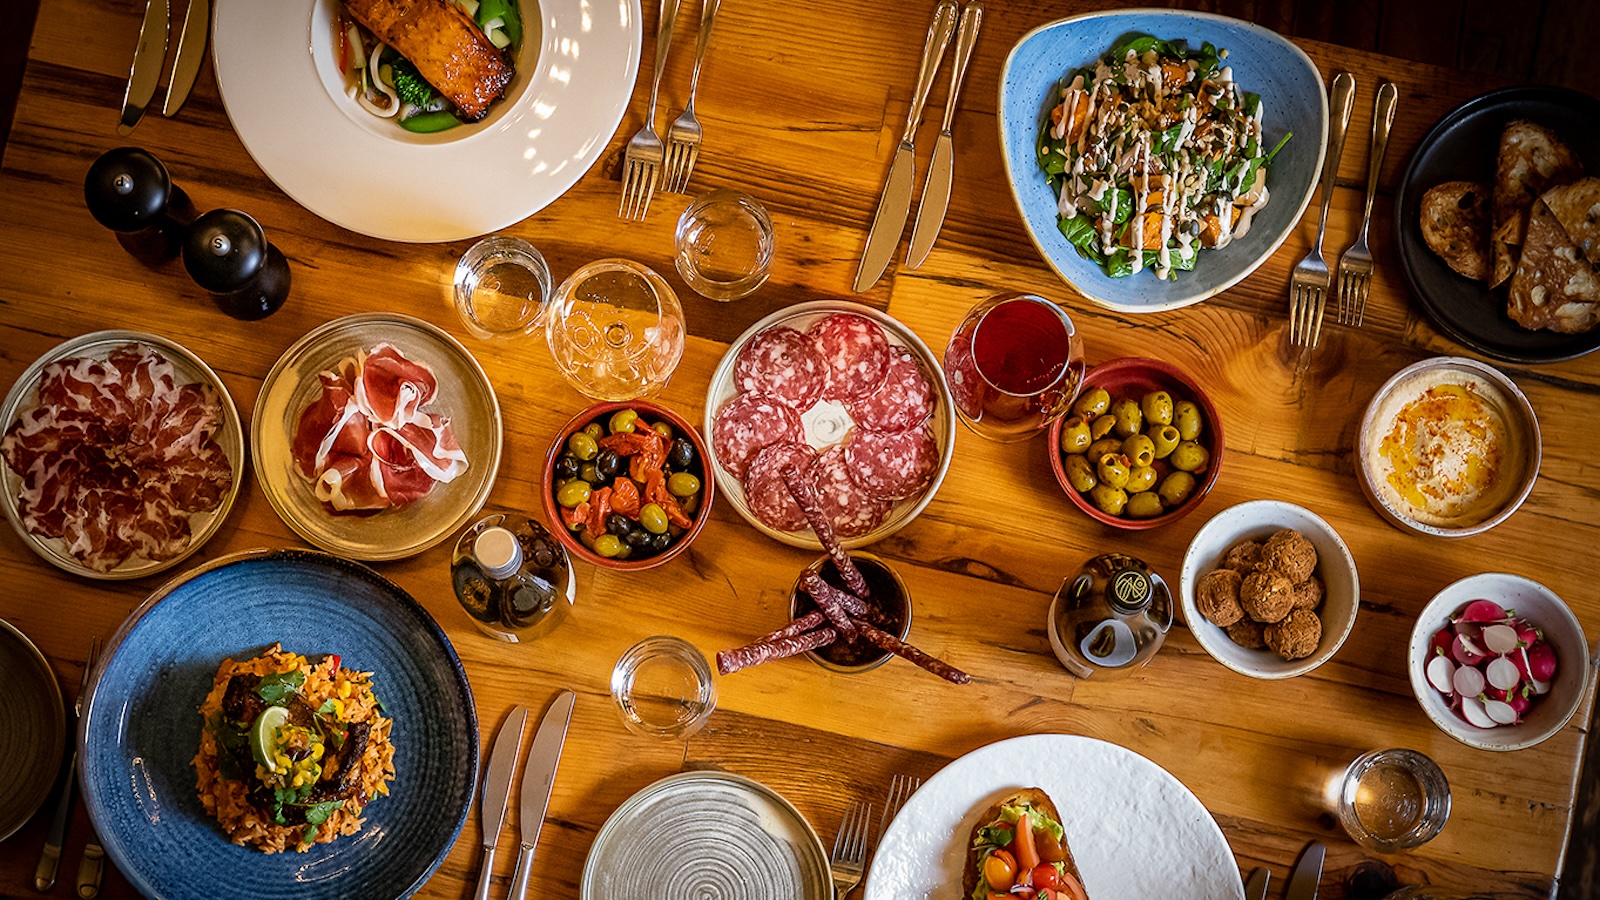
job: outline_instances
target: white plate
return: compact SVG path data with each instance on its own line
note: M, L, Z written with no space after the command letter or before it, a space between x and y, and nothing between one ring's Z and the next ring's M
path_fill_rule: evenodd
M1068 845L1083 876L1088 895L1096 900L1150 900L1155 897L1188 900L1242 900L1244 893L1237 863L1220 829L1205 807L1180 781L1148 759L1121 746L1081 736L1048 734L1014 738L983 747L951 762L910 797L879 844L867 883L864 900L961 900L967 841L980 814L996 801L1020 788L1040 787L1061 811Z
M782 795L751 779L715 771L685 772L659 780L630 797L605 822L591 846L582 877L581 900L704 900L711 897L720 900L832 900L830 872L823 844L804 817Z
M0 460L0 487L5 515L25 543L41 557L64 571L84 577L105 580L123 580L147 576L172 568L198 550L218 530L229 513L242 484L246 464L243 427L233 400L217 374L200 358L178 343L152 334L121 330L108 330L82 335L57 345L26 369L14 384L0 409L0 434L16 421L22 409L36 404L40 374L46 366L64 359L76 357L103 359L118 347L138 343L158 351L173 365L181 384L204 383L216 392L221 420L214 436L232 466L231 484L216 510L194 514L190 519L192 536L186 549L168 560L151 560L140 552L108 571L97 571L84 565L67 551L64 539L41 537L26 530L18 506L22 478Z
M482 508L494 483L501 454L502 421L497 399L489 380L473 356L450 335L425 321L398 314L372 312L335 319L308 333L283 353L265 378L252 417L251 443L259 482L276 513L301 537L323 550L363 561L403 559L432 547L462 527ZM341 360L385 342L395 346L407 359L429 366L438 380L437 394L422 410L447 416L468 462L468 470L451 482L436 484L426 496L404 507L366 515L333 515L314 496L311 483L300 474L290 448L301 413L321 394L319 372L334 369Z
M410 134L391 120L375 118L345 96L332 49L334 0L216 0L212 54L220 93L231 122L255 162L284 192L317 215L360 234L394 241L441 242L470 238L509 226L535 213L563 194L600 158L626 110L639 65L642 29L639 0L594 4L579 0L522 0L525 36L512 85L483 121L431 135Z

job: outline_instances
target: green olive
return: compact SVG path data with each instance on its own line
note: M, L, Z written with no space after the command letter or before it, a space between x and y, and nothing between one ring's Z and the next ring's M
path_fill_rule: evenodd
M1165 510L1161 500L1155 491L1143 491L1129 495L1124 512L1131 518L1142 519L1152 518L1163 514Z
M582 429L583 432L598 441L601 437L605 436L605 429L599 422L591 422Z
M1129 467L1127 458L1118 453L1108 453L1099 458L1097 465L1097 476L1100 482L1111 487L1121 489L1127 485L1129 478Z
M654 503L647 503L640 510L639 520L645 529L653 534L661 534L666 533L669 523L666 513L660 506Z
M561 507L574 508L591 499L591 484L580 479L567 482L557 492L556 498Z
M1155 456L1154 444L1151 438L1142 434L1136 434L1125 439L1121 446L1121 453L1128 458L1133 466L1149 466L1153 463Z
M580 479L593 485L599 482L602 479L598 472L597 467L594 463L585 463L580 467L579 474Z
M1084 455L1073 454L1066 457L1064 467L1069 484L1080 493L1089 491L1095 487L1098 481L1094 473L1094 468Z
M1114 437L1104 437L1093 442L1086 452L1087 458L1092 461L1097 461L1102 457L1108 454L1116 454L1121 452L1122 441ZM1107 421L1111 420L1107 417Z
M1149 466L1136 466L1129 468L1129 479L1125 489L1131 494L1149 490L1154 487L1158 479L1158 474L1155 469Z
M1096 440L1106 437L1111 433L1116 424L1114 418L1109 416L1102 416L1091 421L1090 426L1091 437Z
M701 484L698 478L689 472L674 472L667 480L668 490L674 495L680 497L689 497L694 495L701 489Z
M1181 436L1176 428L1169 424L1151 430L1149 434L1154 446L1154 455L1156 459L1165 459L1171 454L1181 440Z
M1162 501L1169 507L1176 507L1188 499L1194 493L1196 482L1192 474L1182 471L1175 471L1168 475L1161 483L1157 492Z
M1106 412L1110 405L1111 399L1109 392L1103 388L1091 388L1078 397L1072 408L1073 415L1088 421L1092 421Z
M660 435L670 440L673 436L673 430L671 425L664 421L658 421L651 424L651 428Z
M1128 498L1124 490L1105 484L1099 484L1089 492L1091 502L1100 510L1110 515L1121 515Z
M1205 468L1209 461L1209 452L1197 442L1185 440L1177 446L1169 457L1169 461L1175 469L1191 473L1200 472Z
M599 555L606 558L613 558L618 556L624 548L622 541L615 535L607 533L595 539L593 550Z
M1089 424L1079 417L1074 416L1065 420L1062 425L1060 440L1061 452L1071 454L1085 452L1092 441Z
M1139 433L1142 427L1142 414L1138 403L1130 399L1119 400L1111 406L1110 414L1115 420L1114 432L1119 436L1125 438Z
M612 434L621 433L632 433L635 429L635 425L638 419L638 414L635 410L628 408L617 410L611 417L608 424L609 430Z
M1189 441L1196 440L1203 430L1203 420L1196 404L1190 401L1182 401L1175 404L1172 424L1176 427L1182 440Z
M1153 391L1145 395L1141 401L1141 410L1147 423L1158 425L1169 425L1172 421L1174 409L1174 404L1171 395L1165 391Z
M567 443L568 449L575 458L584 461L593 460L598 452L598 444L595 438L586 432L580 431L572 434L569 438Z

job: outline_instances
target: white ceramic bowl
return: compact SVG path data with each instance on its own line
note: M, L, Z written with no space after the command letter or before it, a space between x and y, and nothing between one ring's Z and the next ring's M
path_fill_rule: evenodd
M1565 602L1548 588L1526 577L1503 573L1483 573L1458 580L1437 593L1420 614L1413 629L1408 654L1408 670L1411 686L1420 706L1438 728L1463 743L1479 749L1502 751L1518 750L1538 744L1564 728L1582 702L1589 675L1589 646L1581 624ZM1447 698L1428 682L1425 673L1431 636L1448 623L1449 617L1468 602L1486 598L1524 618L1540 630L1557 654L1558 665L1550 690L1533 704L1523 722L1488 729L1476 727L1459 718L1449 707Z
M1186 623L1203 648L1222 664L1239 673L1261 679L1285 679L1307 673L1332 658L1354 627L1359 605L1359 581L1355 562L1345 542L1324 519L1295 504L1272 500L1255 500L1235 505L1213 516L1195 535L1185 555L1180 581L1181 606ZM1325 597L1318 613L1322 621L1322 638L1316 651L1307 657L1289 662L1268 649L1250 649L1233 642L1223 629L1211 623L1197 609L1194 590L1200 578L1219 567L1228 548L1243 540L1263 540L1285 527L1302 533L1314 546L1319 557L1317 573L1324 583Z
M1524 502L1536 481L1542 456L1541 437L1537 416L1527 398L1511 379L1493 367L1473 359L1458 357L1438 357L1422 360L1395 373L1374 395L1363 415L1359 431L1357 472L1360 485L1369 502L1386 520L1400 528L1431 536L1453 538L1481 533L1508 519ZM1379 454L1383 440L1396 426L1396 417L1404 407L1431 387L1443 384L1471 385L1498 412L1506 431L1500 474L1488 497L1459 515L1433 517L1411 507L1397 492L1385 485L1388 467Z

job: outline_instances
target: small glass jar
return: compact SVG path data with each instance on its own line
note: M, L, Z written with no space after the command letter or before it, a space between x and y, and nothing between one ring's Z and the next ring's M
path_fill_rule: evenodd
M458 540L452 557L451 574L455 596L476 626L491 637L511 643L525 642L547 633L562 621L575 600L576 587L566 549L542 525L524 516L492 513L468 528Z
M1077 575L1063 581L1049 608L1047 628L1052 648L1063 666L1079 678L1116 677L1141 668L1158 652L1174 619L1170 592L1164 580L1140 560L1121 553L1107 553L1092 558L1084 564Z

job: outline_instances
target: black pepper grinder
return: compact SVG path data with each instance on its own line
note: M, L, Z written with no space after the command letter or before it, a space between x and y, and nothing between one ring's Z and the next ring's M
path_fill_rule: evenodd
M275 312L287 298L290 287L290 273L286 259L276 246L268 242L260 225L250 216L237 210L219 209L205 213L193 222L183 246L184 266L199 286L212 293L214 302L227 315L244 320L258 320Z
M149 152L136 147L122 147L105 152L91 166L85 180L84 193L87 208L99 223L116 232L117 241L135 258L152 267L170 260L180 252L188 226L195 218L195 207L186 193L173 183L164 165Z

